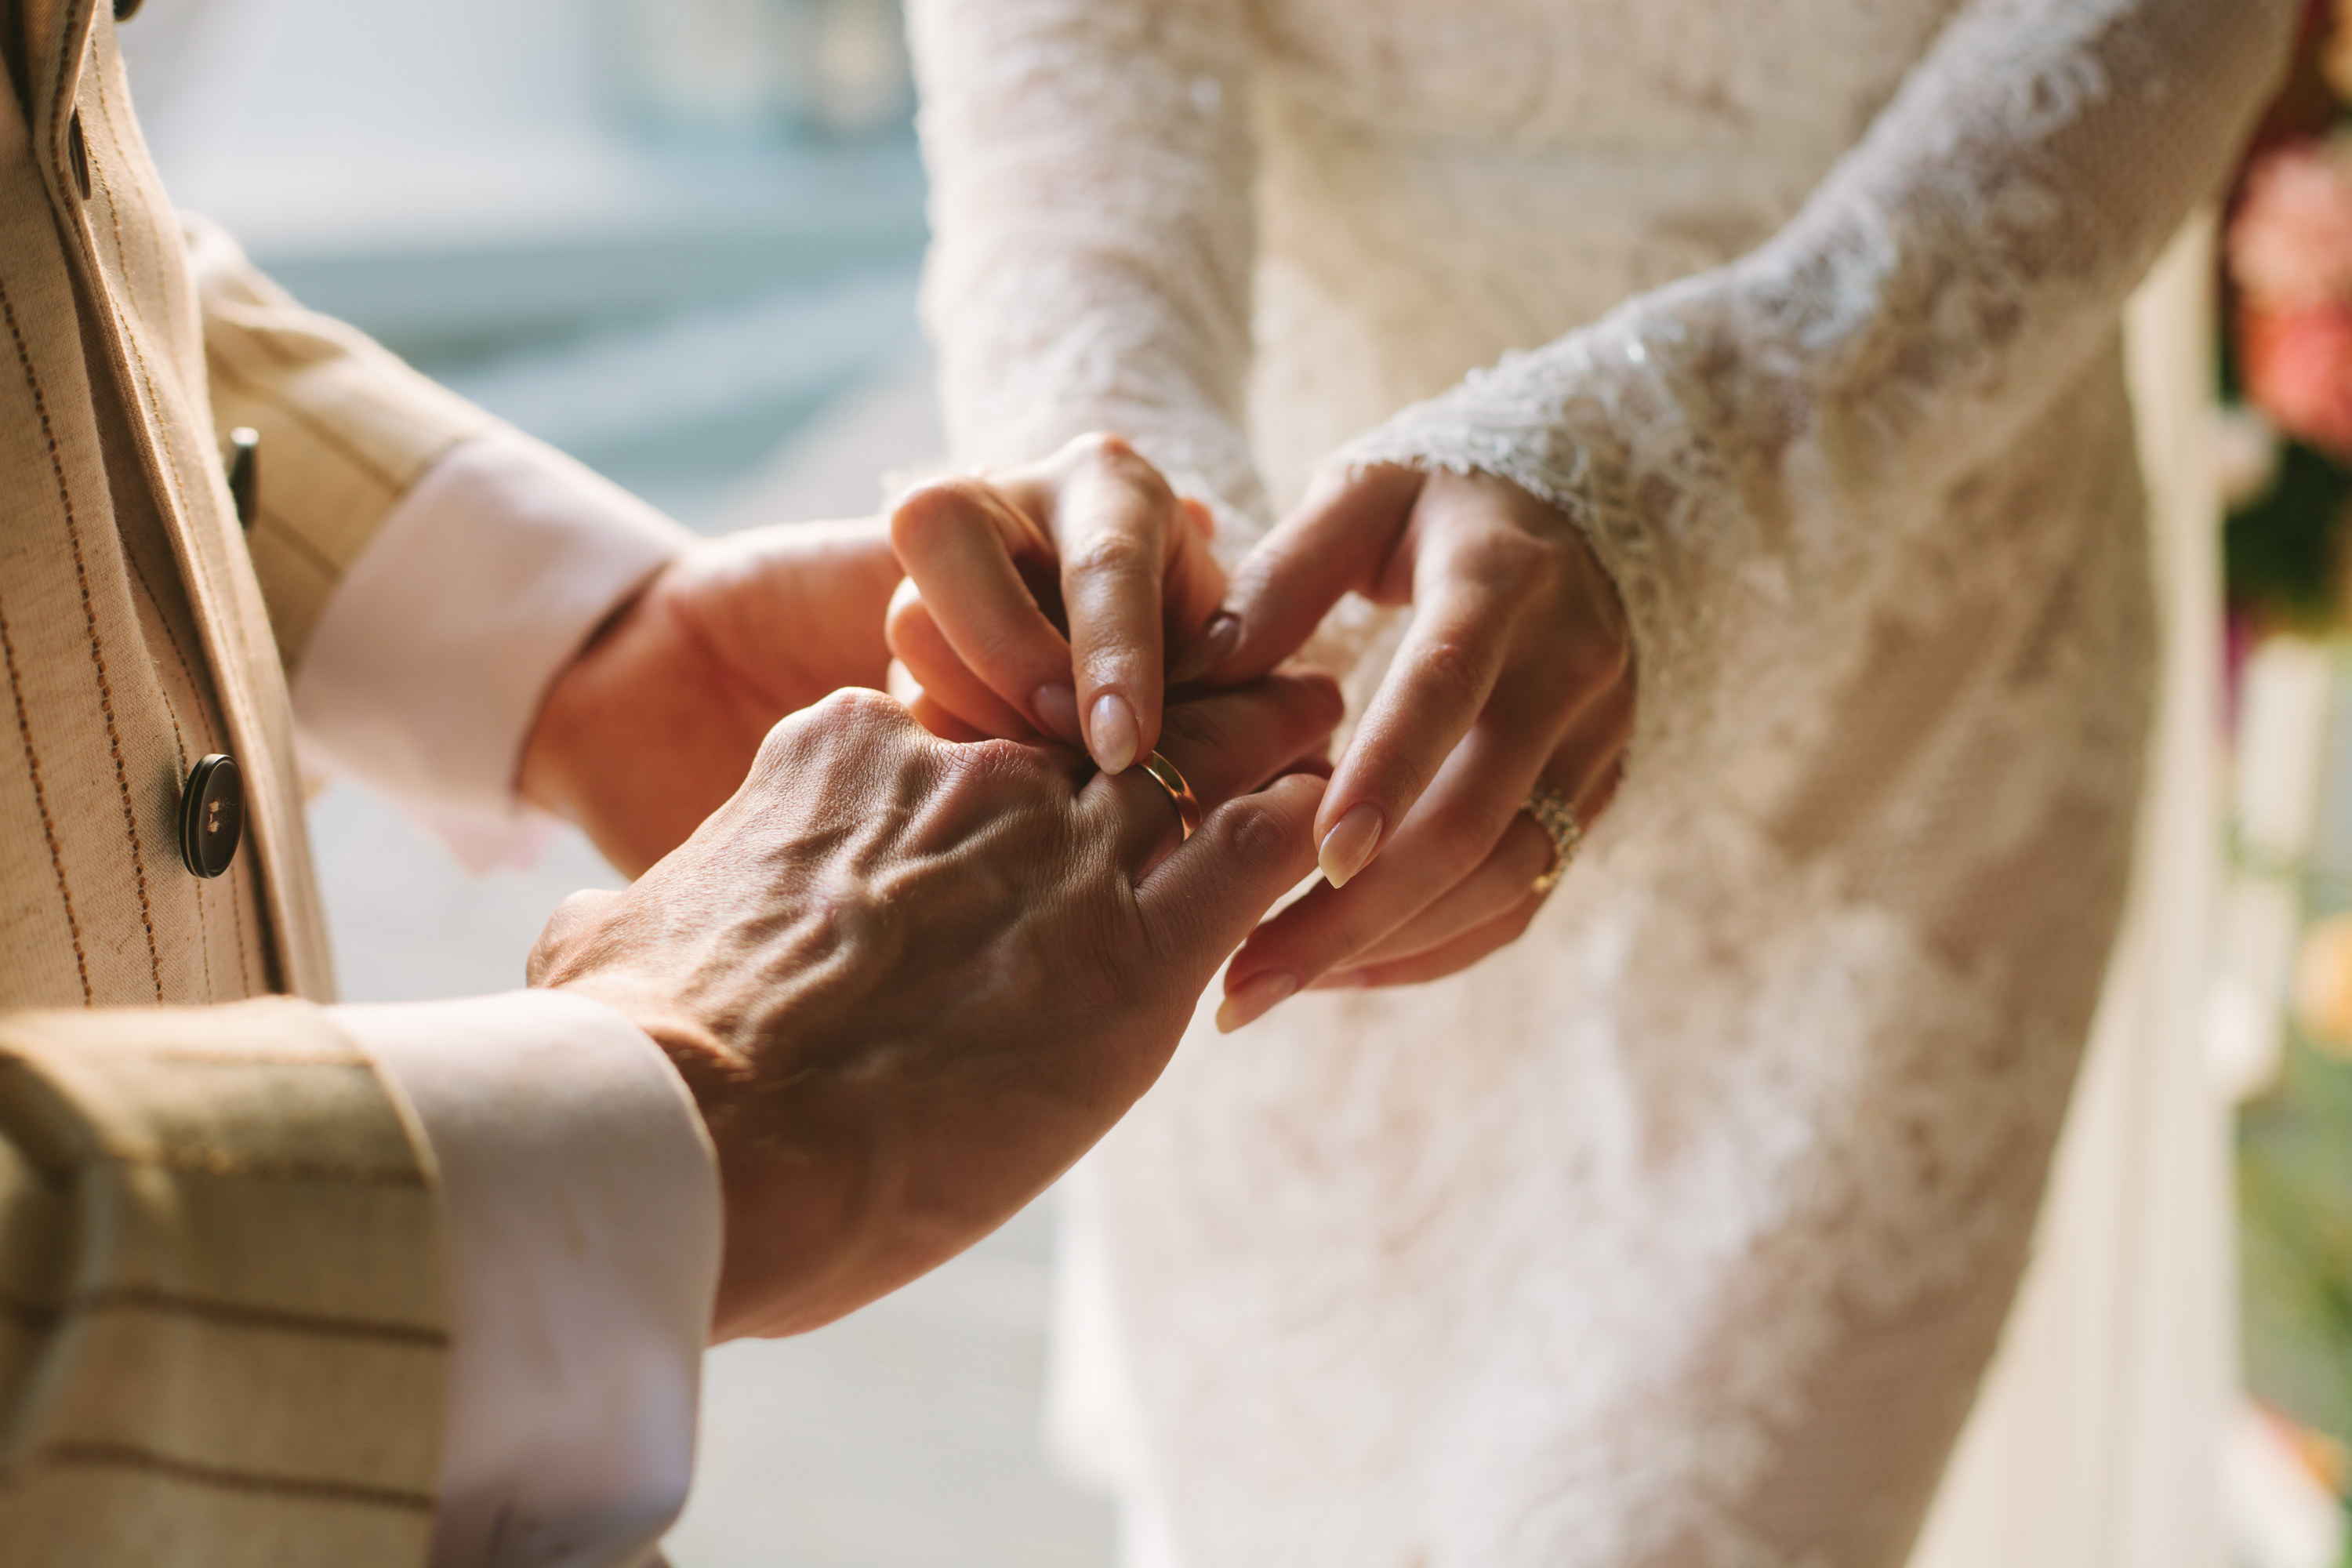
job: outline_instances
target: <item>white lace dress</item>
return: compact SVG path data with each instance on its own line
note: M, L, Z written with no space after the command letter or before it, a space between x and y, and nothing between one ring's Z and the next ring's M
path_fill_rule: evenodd
M1089 427L1119 429L1223 510L1236 552L1331 451L1502 473L1573 512L1622 588L1636 632L1640 716L1625 788L1529 934L1460 978L1414 990L1301 996L1231 1039L1201 1028L1087 1173L1073 1322L1096 1399L1088 1440L1131 1504L1132 1554L1202 1567L1899 1563L1914 1536L2013 1292L2123 896L2148 708L2153 643L2140 491L2119 364L2119 306L2178 223L2216 186L2284 51L2290 0L913 0L937 238L927 297L959 458L1024 459ZM1360 696L1395 632L1358 613L1322 640Z

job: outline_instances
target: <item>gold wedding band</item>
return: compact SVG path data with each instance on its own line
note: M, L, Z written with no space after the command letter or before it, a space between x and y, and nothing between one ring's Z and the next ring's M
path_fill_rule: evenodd
M1202 811L1199 801L1179 769L1156 749L1141 763L1142 770L1166 793L1178 812L1184 839L1189 839L1201 825Z
M1550 866L1530 884L1530 890L1538 896L1548 894L1561 879L1577 855L1584 833L1567 797L1550 784L1539 780L1522 807L1550 837L1554 853Z

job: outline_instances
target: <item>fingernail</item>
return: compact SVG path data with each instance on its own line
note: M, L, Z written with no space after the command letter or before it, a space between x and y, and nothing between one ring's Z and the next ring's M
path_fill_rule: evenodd
M1296 974L1285 970L1270 970L1251 977L1232 990L1218 1008L1215 1022L1220 1032L1230 1034L1252 1022L1299 990L1300 981Z
M1232 654L1240 638L1241 624L1237 616L1221 610L1209 619L1184 656L1170 674L1171 684L1177 684L1197 679L1221 664Z
M1083 741L1079 724L1074 687L1066 684L1048 684L1036 689L1031 699L1034 716L1047 732L1067 742L1079 745Z
M1383 815L1376 804L1365 800L1351 807L1324 837L1318 853L1321 871L1333 888L1342 888L1363 868L1378 847L1384 825Z
M1115 693L1105 693L1094 703L1090 729L1091 749L1096 761L1105 773L1115 774L1122 772L1137 759L1139 739L1139 729L1132 709L1125 699Z

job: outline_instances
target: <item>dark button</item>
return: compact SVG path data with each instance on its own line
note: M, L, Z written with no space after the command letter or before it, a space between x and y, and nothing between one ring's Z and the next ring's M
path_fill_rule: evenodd
M69 158L74 180L79 195L84 200L89 199L92 190L90 165L80 115L77 110L70 118L68 136Z
M228 869L241 838L243 807L240 772L232 757L215 752L200 760L191 771L183 794L180 815L180 839L184 860L190 871L200 878L217 878Z
M254 527L257 506L257 432L249 426L239 426L229 432L231 452L227 466L226 477L236 515L242 527L248 531Z
M141 8L144 0L115 0L113 7L113 16L118 23L127 21L136 15Z

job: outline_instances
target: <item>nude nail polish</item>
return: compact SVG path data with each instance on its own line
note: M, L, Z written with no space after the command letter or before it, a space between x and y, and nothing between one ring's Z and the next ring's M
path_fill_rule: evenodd
M1034 717L1047 733L1072 744L1083 743L1074 688L1066 684L1048 684L1036 689L1031 699Z
M1220 611L1210 618L1183 657L1169 673L1170 684L1181 684L1196 679L1220 665L1230 656L1240 640L1241 624L1237 616L1228 612Z
M1089 733L1091 753L1105 773L1115 774L1123 771L1136 760L1139 746L1139 731L1133 710L1125 699L1115 693L1104 693L1093 704Z
M1318 849L1318 865L1332 888L1342 888L1365 867L1379 847L1384 827L1384 816L1378 805L1366 800L1352 806L1327 834Z
M1299 990L1299 976L1285 970L1270 970L1253 976L1239 984L1224 998L1216 1014L1216 1026L1221 1033L1231 1033L1249 1024Z

